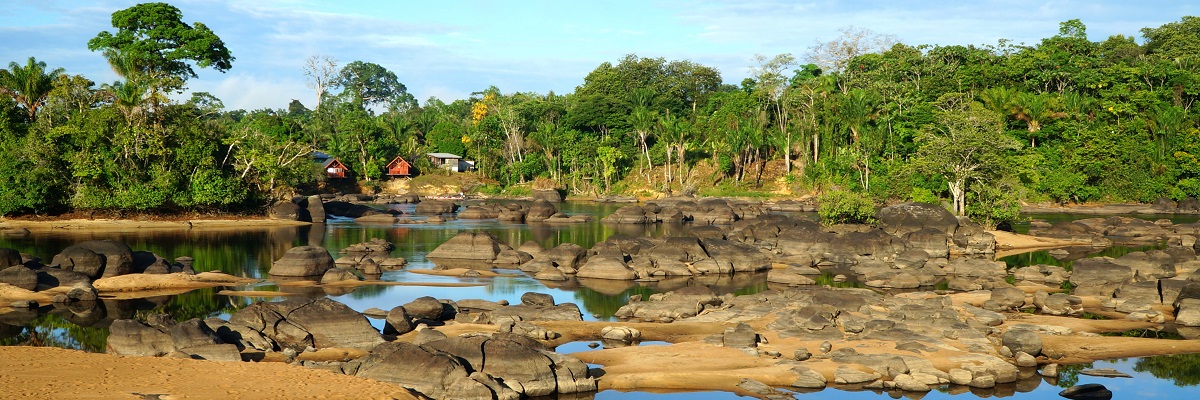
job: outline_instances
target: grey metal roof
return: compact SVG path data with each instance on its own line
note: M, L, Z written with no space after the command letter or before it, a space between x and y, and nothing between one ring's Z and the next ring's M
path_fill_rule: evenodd
M461 159L462 157L453 154L447 153L427 153L428 156L433 157L444 159Z

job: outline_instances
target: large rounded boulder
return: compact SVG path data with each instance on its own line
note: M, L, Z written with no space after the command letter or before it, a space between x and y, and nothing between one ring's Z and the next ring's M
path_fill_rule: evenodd
M65 270L78 272L94 279L124 275L134 272L134 257L133 252L127 244L113 240L100 240L83 242L66 248L53 258L51 265Z
M454 202L443 200L426 200L417 204L414 210L415 213L420 214L443 214L454 213L458 207Z
M328 251L322 247L308 246L299 246L288 250L282 258L274 262L269 272L270 275L281 276L304 277L322 276L325 272L334 267L334 261Z
M525 220L531 222L543 221L549 218L558 212L558 210L553 204L546 200L542 199L538 199L532 203L526 215Z
M375 347L368 356L363 358L354 375L359 377L394 383L414 390L432 398L484 399L501 398L515 398L517 394L486 375L472 376L472 368L458 357L444 352L405 342L389 342ZM494 388L507 393L495 393Z
M31 269L23 266L18 266L14 267L10 267L0 271L0 283L4 283L27 290L32 291L37 290L38 278L38 273Z
M551 203L563 203L563 198L561 194L558 190L552 189L547 189L543 190L532 190L532 197L536 200L543 200L547 201Z
M383 338L364 316L343 304L328 298L306 299L297 298L279 302L254 304L239 311L230 317L229 324L245 326L261 333L283 347L301 350L311 346L317 349L328 348L350 348L367 350L384 342Z
M276 220L297 221L301 220L301 207L296 203L289 201L283 201L272 206L268 213L268 218Z
M9 248L0 248L0 270L11 267L23 265L23 260L21 254L16 250Z
M511 249L511 246L501 243L494 235L484 232L461 232L426 255L430 259L491 262L496 259L502 250Z
M909 202L885 207L879 210L876 217L880 222L881 227L890 234L901 237L909 233L919 231L926 228L932 228L952 236L959 224L958 219L946 209L937 205L925 203Z

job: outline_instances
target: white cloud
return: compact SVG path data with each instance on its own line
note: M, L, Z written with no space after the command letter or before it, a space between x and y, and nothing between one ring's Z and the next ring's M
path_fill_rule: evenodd
M274 109L286 109L289 102L293 99L297 99L311 109L315 101L315 96L312 91L306 88L305 83L301 80L264 78L259 76L235 73L227 76L222 79L210 79L202 81L194 81L189 84L191 92L208 92L222 100L227 110L243 109L252 110L267 108ZM190 94L184 93L183 99L190 98Z

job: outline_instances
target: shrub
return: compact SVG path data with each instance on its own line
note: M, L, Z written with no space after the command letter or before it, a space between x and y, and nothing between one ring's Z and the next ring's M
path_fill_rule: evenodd
M1009 185L1000 184L995 186L985 185L977 185L967 196L968 202L966 210L967 216L989 229L994 229L999 226L1018 221L1020 217L1019 188Z
M922 187L912 187L908 195L908 200L912 202L918 202L932 204L941 204L941 199L930 190Z
M818 213L822 222L827 225L843 223L874 223L875 205L871 198L862 193L842 190L835 190L821 195L818 199L819 204Z

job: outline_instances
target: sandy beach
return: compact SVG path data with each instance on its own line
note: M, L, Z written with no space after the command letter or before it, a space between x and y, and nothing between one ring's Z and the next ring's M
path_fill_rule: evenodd
M45 347L2 346L0 350L0 382L5 398L56 399L299 399L417 399L414 395L398 385L273 362L220 362L188 359L121 356Z

